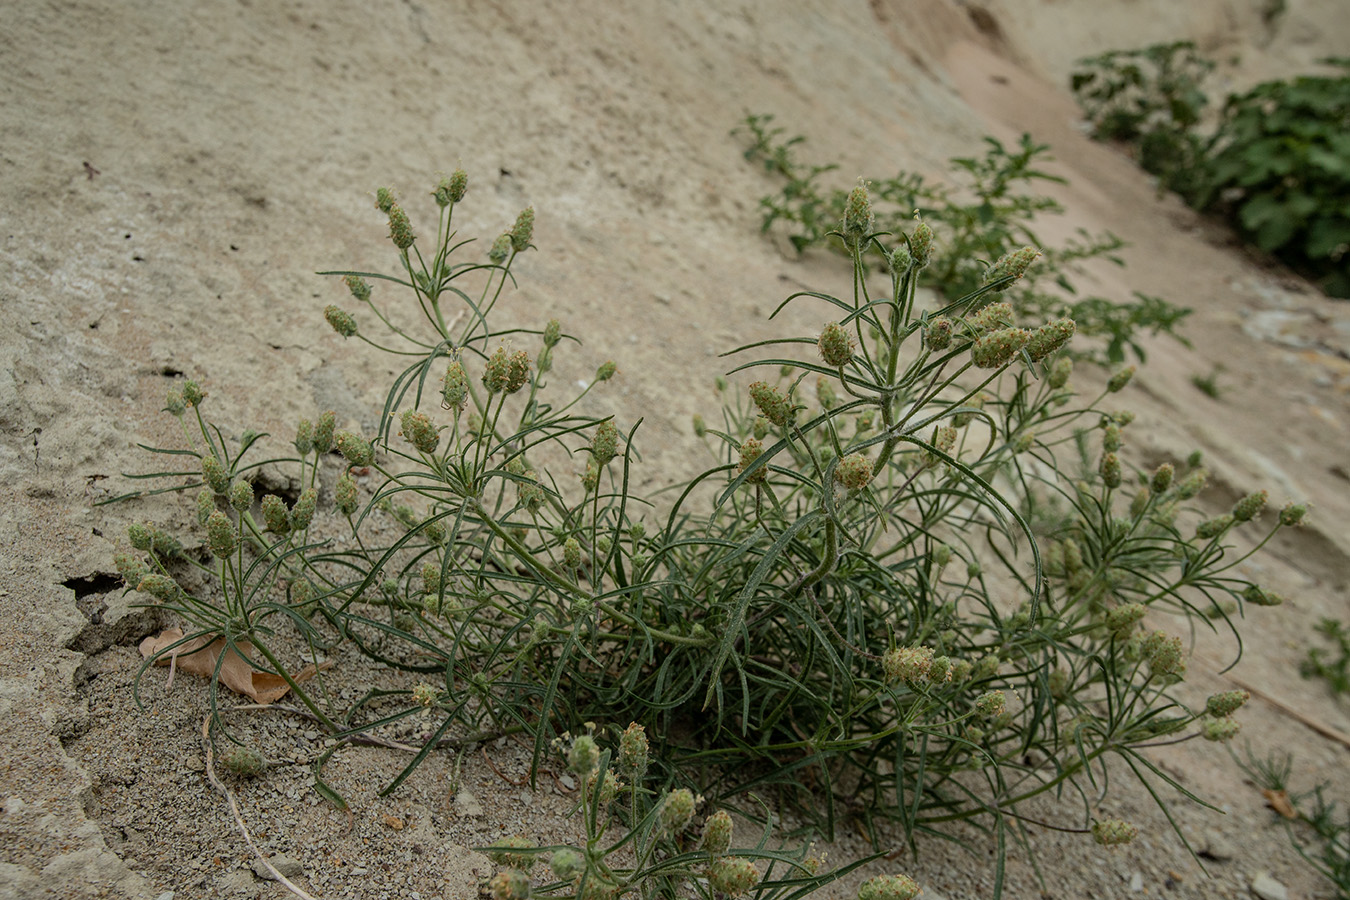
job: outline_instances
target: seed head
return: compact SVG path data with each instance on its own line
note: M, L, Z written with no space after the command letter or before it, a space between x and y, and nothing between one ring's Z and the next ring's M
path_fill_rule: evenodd
M209 515L207 525L208 547L215 556L222 559L230 557L238 547L237 543L235 527L226 514L218 510Z
M411 410L402 412L401 423L401 435L418 450L423 453L430 454L434 453L439 441L439 431L426 414Z
M845 241L851 248L858 248L873 233L875 220L866 183L863 179L859 178L857 184L849 194L844 212L843 229Z
M204 482L217 494L223 496L227 494L230 486L229 476L220 460L212 454L202 457L202 467Z
M981 368L996 368L1004 365L1011 361L1030 339L1032 333L1022 328L1005 328L985 335L977 339L972 346L971 359L975 366Z
M934 657L927 677L930 682L936 684L943 684L951 682L953 677L953 664L951 659L946 656Z
M1170 463L1163 463L1157 468L1153 474L1150 485L1151 489L1154 494L1161 494L1167 491L1171 485L1174 474L1174 466Z
M994 289L997 293L1006 290L1018 279L1020 279L1032 262L1042 254L1035 248L1027 246L1004 255L988 269L983 280L983 284L991 284L1004 278L1011 276L1014 280Z
M834 479L849 491L858 491L865 487L873 478L872 462L864 453L854 453L842 458L835 468Z
M914 260L907 244L901 243L887 257L888 264L895 277L903 277L912 268Z
M1284 604L1284 598L1280 595L1255 585L1250 585L1243 593L1243 598L1246 602L1257 606L1268 607L1278 606Z
M457 168L451 175L448 181L447 190L449 200L456 203L462 200L466 193L468 178L467 173L461 168Z
M574 849L565 847L554 851L551 856L550 863L554 876L560 881L569 882L578 877L584 868L584 860L581 854Z
M352 296L360 302L369 302L371 294L371 289L368 283L364 279L359 276L353 275L345 275L342 280L349 290Z
M1133 632L1136 624L1143 619L1148 609L1142 603L1128 603L1111 609L1106 615L1106 626L1118 640L1124 640Z
M454 410L457 414L464 409L468 393L466 374L461 359L455 358L448 363L443 379L442 394L444 408Z
M648 767L649 757L649 746L644 727L636 723L631 723L620 736L618 754L618 762L621 770L632 775L636 779L642 777Z
M902 682L913 685L926 678L932 666L935 653L933 648L925 646L893 648L885 653L882 658L882 667L887 683Z
M1202 737L1207 741L1218 742L1224 742L1230 740L1238 734L1241 727L1238 721L1230 717L1224 717L1207 719L1202 723L1201 730Z
M581 548L577 538L569 536L564 542L563 547L563 559L564 567L570 571L574 571L581 566Z
M986 305L969 317L967 321L976 331L982 333L1013 327L1016 323L1012 305L1004 300Z
M442 570L440 564L432 561L424 562L420 571L423 595L440 595L442 587Z
M438 182L434 190L431 192L439 208L444 208L454 201L451 199L452 183L450 178L442 177Z
M352 316L335 305L329 305L323 310L326 319L335 332L345 338L350 338L358 333L357 324Z
M724 855L729 849L734 827L731 817L725 810L718 810L705 822L702 840L702 849L715 858Z
M1120 462L1116 453L1108 452L1103 455L1100 466L1100 474L1105 485L1112 489L1119 487L1122 479L1122 471Z
M1220 718L1229 716L1244 705L1251 695L1245 690L1234 690L1214 694L1209 697L1206 706L1206 714L1213 717Z
M495 865L528 871L534 864L537 858L534 854L511 852L520 849L533 849L535 845L526 837L519 835L514 835L497 840L492 847L486 849L486 855ZM434 691L429 685L425 686L434 693Z
M739 448L739 458L738 475L742 473L762 455L763 451L762 442L754 438L747 438ZM767 473L767 467L761 467L745 479L748 483L755 484L763 482Z
M254 492L252 484L243 478L237 480L230 486L229 497L230 506L237 512L242 513L251 508L254 498Z
M974 707L978 714L987 718L993 718L1002 714L1006 708L1006 700L1002 690L992 690L982 694L975 700Z
M924 337L925 346L933 350L944 350L950 345L953 331L953 322L945 316L938 316L928 320L925 328Z
M1197 469L1190 473L1176 486L1176 496L1182 500L1191 499L1202 491L1208 479L1208 472L1203 469Z
M290 532L290 523L289 512L282 498L273 494L267 494L262 497L261 506L263 518L268 530L280 536L284 536Z
M1091 827L1091 833L1095 842L1102 846L1109 847L1127 844L1133 841L1138 835L1138 828L1131 824L1120 819L1107 819L1094 822Z
M546 325L542 337L543 343L545 347L551 348L557 345L561 339L561 327L559 321L555 319L551 319Z
M371 443L358 433L347 431L340 431L334 437L334 441L338 450L351 466L362 467L372 465L374 458L374 452Z
M375 206L381 212L388 215L396 202L394 194L391 189L384 187L379 187L376 192L376 199Z
M1162 631L1153 631L1144 641L1142 649L1147 659L1151 677L1165 679L1169 681L1180 681L1184 677L1187 667L1181 638Z
M599 424L591 446L592 457L601 468L614 458L617 453L618 433L613 419L607 419Z
M854 351L853 339L846 329L837 322L832 322L825 325L818 340L818 349L822 359L829 366L838 368L847 364L852 358Z
M312 422L305 418L301 418L297 426L294 445L298 453L302 456L308 455L314 448L314 427Z
M903 874L875 876L862 884L857 892L857 900L913 900L921 891L919 885L909 876Z
M185 404L190 407L199 407L206 395L196 381L192 380L186 380L182 387L182 394Z
M936 546L933 550L931 555L934 568L940 571L949 563L952 555L952 548L948 545L944 543Z
M505 347L498 347L487 361L482 379L484 385L491 395L505 391L510 379L510 365Z
M753 401L762 414L772 423L777 426L782 427L786 425L791 411L791 407L789 401L773 387L762 381L756 381L749 386L749 392Z
M506 869L496 874L489 882L488 887L493 900L528 900L531 894L531 884L529 876L524 872L517 869Z
M710 868L708 876L709 884L715 891L719 891L731 897L740 897L759 883L761 874L752 860L744 857L731 857L717 860Z
M181 390L176 388L170 388L167 393L165 410L176 417L181 417L184 413L186 409L186 403Z
M425 708L429 708L435 704L439 694L435 687L430 684L424 682L416 685L411 692L411 698L414 703Z
M232 746L221 754L220 759L225 768L236 776L245 777L257 776L263 769L265 765L264 759L258 751L250 747Z
M535 211L532 205L520 212L510 232L512 247L516 253L523 252L531 243L535 217Z
M516 350L509 356L507 363L507 379L505 391L508 395L520 390L529 380L531 361L527 352L523 350Z
M290 512L290 524L293 531L305 531L311 523L317 505L317 490L313 488L308 488L303 491Z
M1265 507L1269 495L1266 489L1246 495L1232 509L1233 518L1238 522L1246 522L1258 517Z
M595 378L597 382L606 382L612 379L617 372L617 365L611 360L600 365L597 369Z
M1025 349L1033 362L1039 361L1064 346L1075 334L1076 324L1072 318L1061 318L1042 325L1034 332Z
M1196 529L1196 538L1207 540L1220 536L1231 528L1235 523L1235 518L1233 514L1227 514L1201 522Z
M406 251L415 242L415 236L409 219L407 215L398 204L393 203L387 211L390 230L390 238L397 248Z
M930 263L934 244L934 235L932 229L925 223L919 221L909 238L909 247L915 269L920 270L926 267Z
M1052 388L1057 390L1062 388L1067 384L1072 372L1073 364L1072 357L1061 357L1055 361L1050 370L1048 378L1048 383Z
M1283 508L1279 515L1279 523L1283 526L1297 526L1301 524L1307 512L1307 505L1290 503Z
M125 584L130 587L137 587L151 571L144 559L135 554L117 551L114 555L114 565L122 576Z
M162 602L170 602L178 596L181 590L174 580L168 576L159 573L151 572L143 576L136 586L136 590L150 595Z
M706 422L701 414L695 413L692 418L692 429L696 437L703 438L707 432Z
M498 236L494 241L489 250L488 255L490 261L496 265L500 265L505 262L511 250L513 245L511 232L507 231Z
M669 792L664 798L659 815L660 822L663 832L672 837L681 833L691 822L697 805L703 798L696 798L689 789L681 788Z
M333 449L334 432L336 417L335 411L329 410L321 414L314 429L313 438L313 446L315 451L321 455L329 452Z
M1124 388L1131 380L1135 372L1135 366L1130 366L1120 370L1111 377L1108 382L1106 388L1108 392L1113 393L1118 392Z
M335 487L335 505L343 515L350 516L355 513L358 505L357 490L356 482L347 472L339 477Z

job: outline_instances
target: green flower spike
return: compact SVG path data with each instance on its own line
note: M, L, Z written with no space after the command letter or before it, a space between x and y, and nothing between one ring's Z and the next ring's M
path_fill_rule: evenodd
M996 368L1009 363L1031 338L1031 332L1020 328L1005 328L985 335L977 339L971 348L971 359L975 366L981 368Z
M1131 824L1120 819L1105 819L1093 823L1091 827L1091 833L1095 842L1102 846L1109 847L1124 845L1133 841L1138 836L1138 828Z
M725 854L729 849L733 832L733 822L729 814L724 810L719 810L709 817L705 823L702 840L702 849L713 857L719 857Z
M791 411L791 407L789 401L773 387L762 381L756 381L749 386L749 392L753 401L762 414L772 423L777 426L782 427L786 425Z
M742 896L760 882L761 874L752 860L744 857L731 857L718 860L710 867L708 876L709 884L713 889L734 898Z
M852 358L854 351L854 346L852 338L846 330L836 322L832 322L825 325L818 340L818 349L822 359L827 365L837 368L847 364Z
M267 530L280 536L287 535L291 531L289 512L283 499L276 495L268 494L263 496L261 503L262 513Z
M857 892L857 900L914 900L921 892L919 885L909 876L903 874L875 876L862 884Z

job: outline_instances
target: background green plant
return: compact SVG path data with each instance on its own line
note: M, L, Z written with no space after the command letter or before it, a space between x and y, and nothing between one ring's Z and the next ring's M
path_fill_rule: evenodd
M1310 648L1299 670L1304 678L1320 678L1325 680L1329 689L1336 695L1350 694L1350 629L1341 621L1331 618L1322 618L1314 629L1336 646L1329 655L1325 649L1318 647Z
M1161 176L1162 186L1192 198L1203 184L1204 143L1197 131L1209 99L1200 86L1216 64L1200 56L1193 42L1181 41L1132 50L1117 50L1080 60L1071 76L1070 85L1092 126L1092 136L1099 140L1126 142L1136 149L1141 168Z
M1234 754L1234 760L1258 788L1283 794L1293 812L1293 819L1280 817L1291 845L1310 865L1334 884L1339 900L1350 900L1350 811L1337 801L1326 799L1327 783L1322 783L1305 792L1289 792L1289 784L1293 769L1293 756L1289 752L1273 753L1259 759L1248 746L1242 760Z
M556 741L592 722L643 725L651 736L651 780L704 792L715 805L765 793L831 837L842 819L856 819L878 843L883 822L897 823L911 847L964 821L985 830L997 847L997 893L1008 840L1023 840L1024 803L1043 795L1075 798L1081 812L1054 825L1114 844L1134 833L1102 810L1107 758L1118 757L1164 807L1162 784L1196 799L1148 758L1151 746L1200 737L1222 741L1236 732L1233 698L1191 710L1169 692L1186 670L1180 630L1236 624L1222 609L1277 605L1280 598L1242 579L1235 568L1303 510L1287 506L1251 552L1234 554L1227 539L1265 509L1265 492L1248 495L1229 514L1192 524L1206 475L1198 462L1136 473L1120 456L1133 415L1112 405L1134 374L1121 369L1095 397L1080 398L1071 386L1070 319L1016 326L1028 312L1005 301L1037 255L1029 247L999 259L967 294L926 312L915 303L922 272L936 263L934 230L920 220L906 233L881 232L865 186L851 191L837 233L852 261L851 287L840 296L804 290L782 303L813 303L826 319L821 332L739 347L752 356L731 371L759 373L746 398L726 386L718 424L699 428L717 463L671 492L636 497L629 489L636 427L576 413L578 401L616 375L608 361L579 395L559 397L548 376L567 339L559 323L495 328L517 256L532 247L532 208L474 259L452 225L467 183L459 172L435 188L439 224L424 256L408 216L387 190L376 193L400 262L397 275L339 271L360 316L330 305L324 315L337 333L409 360L390 386L375 436L337 429L331 413L298 425L293 455L244 462L265 436L249 434L235 450L203 413L206 396L196 384L170 395L166 409L183 422L185 447L155 450L191 465L149 476L196 493L197 517L215 562L199 561L153 525L134 525L118 565L130 584L207 636L220 634L258 669L279 673L327 730L333 746L428 710L436 724L416 755L384 791L393 791L442 743L517 734L529 741L535 775ZM348 706L293 679L281 646L299 640L311 662L345 645L409 681L404 687L373 689ZM296 466L303 491L295 501L255 496L260 469ZM628 807L634 851L647 854L650 810L633 794ZM890 288L872 294L868 270L884 265ZM345 804L323 781L320 763L315 786L332 802ZM604 831L592 808L588 842ZM370 322L391 336L372 340Z
M921 284L950 299L966 296L979 286L989 263L1026 244L1037 246L1045 256L1039 265L1009 290L1017 308L1031 318L1061 315L1075 319L1080 337L1072 353L1104 363L1122 363L1128 348L1142 362L1146 353L1136 337L1142 333L1167 334L1186 344L1176 329L1191 311L1136 291L1132 302L1119 303L1095 296L1080 297L1074 279L1079 262L1101 258L1123 266L1115 252L1125 245L1111 233L1093 234L1079 228L1078 236L1061 247L1046 247L1033 230L1037 216L1061 214L1064 208L1051 197L1031 192L1037 182L1064 183L1063 179L1038 168L1049 159L1049 148L1024 134L1016 148L1008 148L995 138L985 138L985 156L955 158L950 161L956 186L934 183L917 174L902 171L887 179L868 179L878 231L901 235L912 226L916 213L939 228L943 239L934 251L932 264L922 272ZM772 115L747 115L739 131L749 143L744 155L784 181L781 192L760 198L762 232L786 225L786 236L798 254L821 244L847 254L843 241L830 234L841 222L848 190L826 187L824 178L838 166L802 162L796 158L803 136L784 137L785 129L774 126Z
M1194 202L1199 208L1235 215L1237 226L1247 240L1309 275L1328 295L1350 298L1350 111L1350 59L1325 61L1340 67L1343 73L1333 76L1301 76L1289 81L1267 82L1227 100L1218 129L1206 150L1204 186Z
M1269 81L1227 99L1215 128L1202 130L1202 113L1208 101L1201 84L1215 64L1197 56L1194 45L1183 42L1109 53L1082 60L1071 77L1071 86L1098 139L1121 141L1135 149L1140 165L1195 208L1225 216L1249 242L1308 275L1329 295L1350 297L1350 211L1343 202L1350 193L1350 74L1297 77L1288 81ZM1325 64L1347 69L1350 60L1324 60Z

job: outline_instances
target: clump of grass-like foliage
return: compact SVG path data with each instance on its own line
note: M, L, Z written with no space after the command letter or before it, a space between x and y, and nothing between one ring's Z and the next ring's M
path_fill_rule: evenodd
M337 744L417 714L435 723L390 792L446 740L525 739L537 774L560 740L580 781L587 848L580 861L552 848L554 879L535 879L537 895L606 897L681 880L704 896L763 889L761 896L799 897L834 876L762 841L723 866L722 852L691 852L682 832L695 823L691 794L701 791L721 851L719 807L762 794L797 809L828 836L848 817L879 839L890 822L910 841L967 822L986 830L1002 854L1036 796L1076 797L1078 813L1056 824L1108 844L1130 839L1133 827L1112 818L1103 765L1114 756L1150 787L1188 792L1149 760L1149 747L1182 740L1231 738L1242 697L1223 694L1192 710L1170 692L1186 673L1185 633L1215 624L1204 612L1229 596L1243 609L1280 600L1237 575L1228 535L1254 529L1267 497L1252 493L1226 515L1197 522L1192 505L1206 482L1199 464L1134 471L1124 453L1133 416L1119 405L1134 370L1124 369L1093 397L1078 394L1064 349L1076 330L1071 318L1034 319L1005 299L1039 254L1028 246L995 261L963 296L923 310L915 293L939 237L923 221L907 220L905 232L879 232L865 185L850 192L836 233L853 264L843 293L798 292L782 302L814 305L821 331L739 348L738 372L756 373L747 398L727 386L720 415L697 426L717 461L674 492L637 496L631 487L639 425L578 413L580 396L603 392L616 367L605 361L578 395L549 382L555 355L571 348L558 322L498 331L495 312L534 236L532 208L476 256L453 228L468 183L460 171L436 187L436 237L419 235L388 190L376 195L398 255L395 274L340 272L356 312L330 306L324 314L335 331L409 360L389 387L377 434L342 429L330 412L299 423L291 452L251 462L265 435L226 441L196 383L171 392L166 408L183 423L184 445L158 451L190 464L157 477L195 497L200 532L177 539L138 523L117 563L129 585L186 622L186 638L219 636L257 668L283 677ZM407 680L403 689L374 691L349 706L296 680L295 638L318 654L345 643ZM304 489L294 503L254 492L261 471L291 467ZM495 896L523 896L535 850L520 848ZM865 885L866 897L913 896L907 879L895 876ZM593 737L572 739L593 722L616 742L617 774ZM394 324L390 303L421 309L420 331ZM1298 523L1302 508L1286 507L1270 530ZM779 866L771 893L755 860ZM179 546L205 544L212 557L194 557ZM232 740L218 715L214 735ZM607 845L611 817L623 826Z

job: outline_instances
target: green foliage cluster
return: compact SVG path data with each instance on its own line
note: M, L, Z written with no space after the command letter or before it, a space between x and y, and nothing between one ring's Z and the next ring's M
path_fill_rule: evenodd
M1198 459L1136 472L1121 455L1134 416L1117 405L1134 372L1124 368L1094 397L1073 389L1070 319L1038 320L1006 301L1037 256L1027 247L988 266L967 294L922 312L915 293L927 267L945 264L928 223L882 232L865 186L848 194L837 235L852 261L851 287L840 295L800 291L782 302L815 304L823 330L745 346L749 399L725 386L719 417L699 428L715 459L702 474L666 493L633 493L637 424L578 413L582 396L599 403L616 366L606 361L580 393L552 384L553 357L574 342L554 320L532 329L494 327L519 255L533 247L533 209L493 241L486 257L470 256L452 221L467 184L459 172L434 192L440 213L434 239L423 242L390 191L377 192L398 256L396 274L339 272L357 309L324 311L335 332L409 361L390 386L376 435L341 429L330 412L298 425L292 453L247 459L268 440L252 432L236 443L208 418L209 397L193 382L170 393L166 410L182 423L183 446L155 450L187 465L147 476L195 496L198 530L181 543L153 525L135 524L117 564L131 589L185 621L186 640L218 636L255 667L282 677L327 731L332 747L410 716L431 717L430 734L386 794L447 741L519 735L530 743L535 775L561 742L583 787L586 883L561 876L532 887L517 859L491 889L499 896L664 896L675 878L708 896L770 885L762 896L800 897L833 876L761 841L726 866L690 856L665 813L679 789L707 794L709 811L763 794L795 807L827 836L851 819L880 841L883 824L896 823L908 842L970 822L996 845L998 891L1008 840L1024 841L1025 803L1043 795L1071 798L1079 809L1054 824L1108 844L1130 840L1134 827L1104 815L1107 758L1117 757L1167 809L1161 786L1196 799L1149 758L1151 748L1181 740L1231 738L1243 696L1220 695L1192 710L1171 693L1187 669L1182 633L1236 624L1227 611L1277 605L1280 598L1242 579L1229 539L1235 529L1273 533L1303 516L1290 506L1263 530L1264 491L1245 497L1228 514L1198 522L1194 504L1207 479ZM373 690L350 704L295 679L296 669L344 645L406 680L406 687ZM254 495L260 469L291 466L303 490L295 500ZM607 787L608 752L583 731L594 721L616 749L623 786ZM907 879L894 875L865 896L911 896ZM215 739L233 740L212 687ZM871 293L871 266L889 273L887 291ZM605 844L610 809L628 835ZM634 764L634 725L644 733L642 773ZM637 861L622 870L604 860L622 850ZM317 766L315 789L342 805ZM282 658L297 637L310 659ZM409 310L422 313L418 330L402 326Z
M1070 83L1098 139L1123 141L1136 148L1141 166L1196 208L1227 216L1248 241L1306 274L1331 296L1350 297L1350 120L1350 59L1325 60L1344 73L1266 82L1226 100L1216 128L1207 134L1200 129L1202 112L1208 101L1201 83L1214 64L1197 56L1193 43L1179 42L1130 51L1116 51L1080 61Z
M1092 126L1092 136L1099 140L1125 142L1137 147L1140 164L1147 172L1163 175L1165 186L1188 197L1200 187L1204 144L1196 130L1210 101L1202 89L1203 80L1214 68L1214 63L1200 56L1192 42L1181 41L1134 50L1117 50L1081 60L1071 76L1071 87Z
M1168 334L1186 344L1176 329L1191 311L1136 291L1133 302L1118 303L1096 296L1080 296L1073 279L1079 262L1101 258L1123 266L1116 253L1124 244L1111 233L1092 234L1080 228L1077 237L1060 247L1045 247L1033 227L1038 216L1061 214L1064 208L1052 198L1032 191L1036 183L1064 183L1063 179L1039 168L1049 157L1049 148L1024 135L1015 149L987 137L984 156L951 159L956 187L930 181L918 174L901 171L889 178L867 180L879 232L902 234L918 214L941 230L942 242L934 249L933 262L921 275L921 284L952 300L979 288L987 264L1026 244L1040 248L1044 259L1010 290L1016 306L1030 317L1061 315L1075 319L1079 337L1074 354L1112 365L1124 361L1127 348L1142 362L1146 356L1136 337L1143 332ZM772 115L747 115L741 128L748 145L744 155L784 181L781 192L760 198L762 232L785 225L787 238L798 253L822 245L846 254L844 242L830 236L842 218L848 191L825 186L825 179L838 165L806 163L797 158L802 136L785 137L785 129L774 126Z
M1304 678L1320 678L1325 680L1330 690L1337 695L1350 694L1350 629L1341 621L1330 618L1323 618L1314 629L1337 646L1330 656L1323 648L1311 648L1301 666L1301 673Z
M1244 760L1234 755L1234 760L1258 788L1284 794L1293 813L1293 819L1282 818L1289 842L1305 861L1334 885L1338 900L1350 900L1350 808L1343 807L1339 801L1327 799L1327 783L1321 783L1306 792L1289 792L1289 781L1293 771L1293 755L1288 753L1272 754L1263 759L1257 758L1248 746Z

